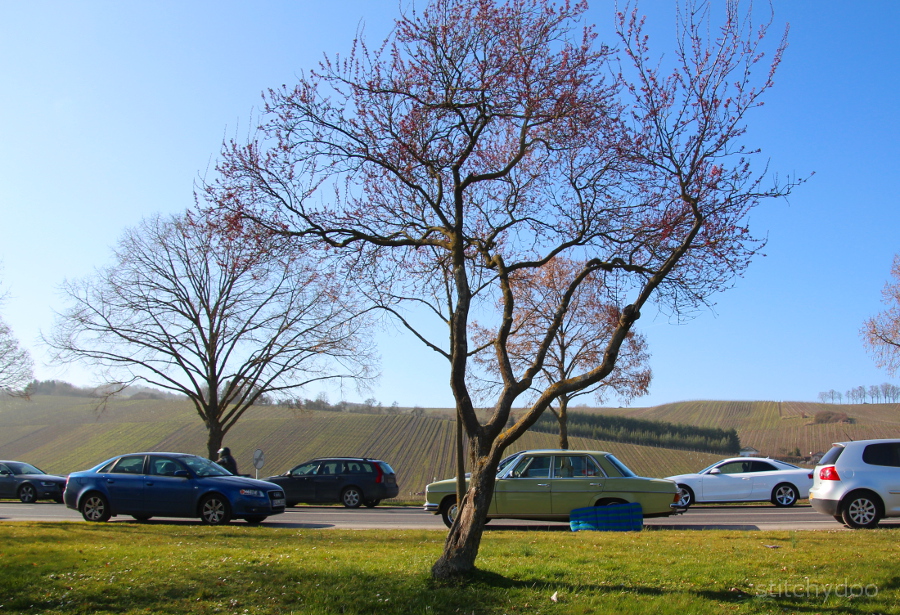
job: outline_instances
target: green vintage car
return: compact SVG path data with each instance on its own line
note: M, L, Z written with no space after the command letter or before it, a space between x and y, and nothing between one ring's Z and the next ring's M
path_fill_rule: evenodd
M550 450L534 450L517 453L501 461L488 515L489 519L503 518L518 519L568 521L571 510L584 507L637 502L641 504L644 517L668 516L680 511L673 505L678 501L676 482L663 479L653 479L638 476L609 452L596 451ZM448 479L427 485L424 510L441 515L445 524L450 527L456 514L456 479Z

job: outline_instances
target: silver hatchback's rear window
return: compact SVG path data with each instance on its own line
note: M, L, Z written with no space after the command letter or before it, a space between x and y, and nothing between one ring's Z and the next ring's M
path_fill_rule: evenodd
M836 445L823 456L817 465L831 465L835 463L845 449L845 446Z

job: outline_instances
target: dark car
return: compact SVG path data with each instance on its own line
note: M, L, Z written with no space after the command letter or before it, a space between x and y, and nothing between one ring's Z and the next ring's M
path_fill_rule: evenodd
M154 516L199 518L208 525L226 524L234 517L253 523L260 523L269 516L285 512L284 491L278 486L264 481L232 475L217 464L203 457L179 453L146 452L116 456L89 470L70 474L64 492L65 506L80 511L86 521L106 521L114 515L130 515L139 520L146 520Z
M386 462L373 458L323 458L311 460L299 465L279 476L274 476L264 479L280 486L284 489L288 507L300 503L342 503L345 507L354 508L364 504L368 507L375 507L384 499L397 497L399 490L394 470Z
M57 502L62 502L64 488L66 480L63 476L49 475L31 464L15 461L0 461L0 498L18 498L25 503L31 503L39 499L51 499Z

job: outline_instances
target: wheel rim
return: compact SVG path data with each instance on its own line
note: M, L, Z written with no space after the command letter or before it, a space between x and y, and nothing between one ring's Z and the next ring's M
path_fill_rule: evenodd
M353 489L349 489L344 492L343 503L348 507L357 507L360 503L360 494L357 490Z
M874 503L870 500L864 498L860 498L851 502L848 508L848 515L853 522L859 525L866 525L872 523L876 517L877 513L877 509Z
M217 498L210 498L204 502L202 511L203 519L210 524L216 524L221 523L225 515L225 503Z
M690 506L691 502L691 496L689 491L683 487L679 487L678 490L679 499L677 503L678 507L686 507Z
M98 521L103 518L105 511L105 502L100 497L92 496L85 501L84 508L84 516L89 520L94 521Z
M776 492L776 499L780 504L784 505L788 505L792 504L796 500L794 492L792 488L787 486L781 486Z
M35 492L34 488L30 485L26 485L21 488L20 493L20 500L25 503L32 503L35 499Z
M454 502L447 510L447 516L452 525L453 521L454 523L458 512L458 504Z

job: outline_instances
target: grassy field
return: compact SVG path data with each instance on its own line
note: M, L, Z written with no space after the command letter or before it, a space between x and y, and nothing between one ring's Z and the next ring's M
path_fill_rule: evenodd
M238 525L214 529L196 524L157 524L5 523L0 524L0 613L89 614L375 614L628 614L900 613L900 578L896 564L900 549L894 529L860 532L725 532L647 531L636 533L486 531L476 573L465 585L435 585L428 571L442 549L443 531L356 531L284 529Z

